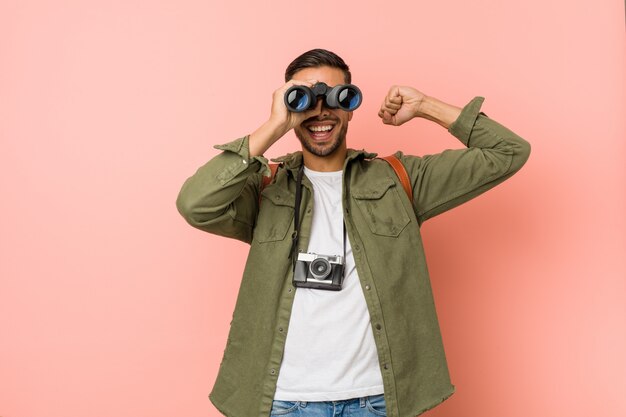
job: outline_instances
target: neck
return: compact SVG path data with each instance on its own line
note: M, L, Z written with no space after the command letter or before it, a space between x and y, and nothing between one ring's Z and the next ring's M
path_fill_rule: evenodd
M338 148L336 151L329 155L321 157L311 153L304 149L303 150L303 161L305 166L310 170L322 172L330 172L342 170L347 154L347 148Z

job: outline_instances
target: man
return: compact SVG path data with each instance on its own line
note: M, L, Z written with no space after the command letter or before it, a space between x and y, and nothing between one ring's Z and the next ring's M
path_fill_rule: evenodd
M422 157L396 154L410 178L412 200L390 165L373 154L347 148L346 135L353 112L329 107L322 98L308 112L290 112L283 101L286 90L295 85L312 87L320 81L331 87L352 82L346 62L330 51L315 49L296 58L286 70L285 84L274 92L270 119L251 134L215 148L223 151L197 170L184 184L177 199L178 210L193 227L212 233L241 240L251 245L222 362L209 399L227 417L321 415L413 417L441 403L455 391L449 376L419 230L421 223L484 192L513 175L526 162L531 148L527 142L480 111L483 98L478 96L463 108L452 106L407 86L392 86L383 101L378 115L384 123L397 126L415 118L425 118L442 125L467 147ZM333 291L296 285L293 270L304 252L339 258L343 274L341 289ZM270 184L262 188L262 177L271 175L263 153L293 128L302 145L302 150L274 160L281 163Z

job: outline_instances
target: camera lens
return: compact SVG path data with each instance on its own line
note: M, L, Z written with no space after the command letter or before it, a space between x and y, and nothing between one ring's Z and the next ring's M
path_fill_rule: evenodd
M329 275L331 271L331 266L327 259L321 258L315 258L310 264L310 272L312 276L316 279L324 279Z
M292 86L285 94L285 103L288 109L293 112L300 112L305 111L309 107L311 100L311 94L302 87L298 86Z
M361 94L355 89L350 87L346 87L339 93L337 98L340 107L347 111L351 111L359 107L361 100Z

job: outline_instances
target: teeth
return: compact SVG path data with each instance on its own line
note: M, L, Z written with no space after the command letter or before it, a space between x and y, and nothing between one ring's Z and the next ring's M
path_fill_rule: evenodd
M313 132L320 132L329 131L334 127L331 125L328 125L324 126L310 126L308 129Z

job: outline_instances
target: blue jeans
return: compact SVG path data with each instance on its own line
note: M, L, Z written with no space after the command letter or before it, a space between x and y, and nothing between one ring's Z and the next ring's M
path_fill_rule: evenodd
M333 401L287 401L273 400L270 416L285 417L387 417L384 394L380 394L343 400Z

